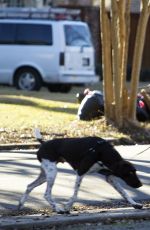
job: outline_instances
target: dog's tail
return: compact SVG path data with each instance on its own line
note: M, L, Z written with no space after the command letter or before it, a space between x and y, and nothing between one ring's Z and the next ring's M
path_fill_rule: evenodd
M39 129L37 128L35 128L34 133L35 137L41 144L45 142L44 141Z

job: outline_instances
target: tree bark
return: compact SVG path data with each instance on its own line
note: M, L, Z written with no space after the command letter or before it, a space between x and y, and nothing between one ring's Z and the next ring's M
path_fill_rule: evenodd
M118 1L119 14L120 28L120 62L121 68L120 66L121 87L120 91L121 99L120 98L121 102L122 119L122 126L124 122L127 118L128 100L128 92L126 84L127 69L128 51L129 42L130 26L130 8L131 0L127 0L129 1Z
M111 30L110 26L110 22L108 16L108 14L105 7L105 0L101 0L103 1L100 1L100 18L101 32L102 50L102 60L103 78L104 97L105 99L105 116L107 121L114 118L113 110L113 98L114 98L112 85L112 70L111 65L112 67L111 58L111 37L110 30Z
M131 89L129 105L129 115L128 115L130 120L135 121L136 119L136 100L137 96L139 79L141 66L142 61L142 57L145 39L147 25L150 12L150 0L142 0L142 5L143 5L138 24L137 32L136 37L135 45L134 50L133 63L131 77Z
M121 112L120 95L120 87L121 83L120 76L120 59L119 34L119 29L118 31L119 26L118 9L117 4L117 0L112 0L112 13L111 17L112 25L112 59L113 73L113 77L114 85L113 83L114 90L115 108L115 119L114 119L117 126L121 126L122 121L121 120Z
M118 127L123 127L126 123L127 120L134 123L136 115L136 105L138 86L141 63L147 24L150 12L150 0L142 0L143 8L139 20L137 31L134 51L132 71L131 78L131 90L129 94L126 85L127 68L128 56L129 36L130 32L130 6L131 0L111 0L111 20L108 16L105 6L105 0L100 0L100 15L101 29L102 51L102 61L104 86L105 106L105 116L107 121L113 120Z

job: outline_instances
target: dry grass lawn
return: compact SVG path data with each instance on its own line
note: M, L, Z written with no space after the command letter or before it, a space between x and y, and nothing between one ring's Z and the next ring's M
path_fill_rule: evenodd
M78 136L97 135L103 137L127 138L131 138L135 139L135 135L141 141L145 141L145 136L141 130L139 131L139 135L137 135L137 131L131 130L123 132L124 131L119 131L114 127L112 125L106 126L104 118L97 120L89 122L78 121L77 116L77 112L79 104L77 104L76 97L76 93L83 90L82 88L74 88L69 94L57 93L51 93L45 88L38 92L34 92L20 91L15 89L11 87L5 87L1 86L0 89L0 143L13 143L20 142L18 143L34 142L33 130L35 127L39 127L44 135L47 139L55 137L66 136ZM101 88L101 84L96 86L92 86L95 88Z

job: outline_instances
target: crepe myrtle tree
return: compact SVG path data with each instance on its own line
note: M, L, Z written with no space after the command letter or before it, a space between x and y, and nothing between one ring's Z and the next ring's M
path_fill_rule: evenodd
M106 8L106 4L105 0L100 0L100 22L101 30L102 52L102 68L104 77L103 84L105 100L105 115L107 123L112 119L118 127L124 127L129 122L136 123L136 101L142 58L146 32L147 25L150 13L150 0L141 0L141 10L138 23L134 49L133 61L131 75L131 80L129 90L126 85L127 68L128 58L129 36L132 31L130 31L130 10L131 0L121 1L123 0L112 0L109 13Z

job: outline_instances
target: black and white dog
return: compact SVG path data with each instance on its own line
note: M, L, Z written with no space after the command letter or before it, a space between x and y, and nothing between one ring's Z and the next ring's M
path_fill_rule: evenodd
M141 209L143 204L136 203L123 189L118 182L117 177L121 178L123 180L130 186L134 188L142 187L142 184L136 174L136 170L132 164L122 158L119 153L115 150L111 144L103 139L98 137L67 138L63 138L46 141L44 142L40 133L38 129L36 129L36 138L42 143L37 153L37 157L41 164L41 172L37 179L27 186L27 188L21 199L19 203L18 209L22 208L30 192L36 187L47 181L47 186L44 198L48 201L54 212L55 211L58 213L68 213L70 210L77 197L78 192L83 176L89 173L95 173L102 174L106 176L106 181L110 183L122 196L126 200L135 208ZM56 177L57 171L57 162L68 162L76 172L77 175L73 195L64 207L60 208L52 198L51 190Z

